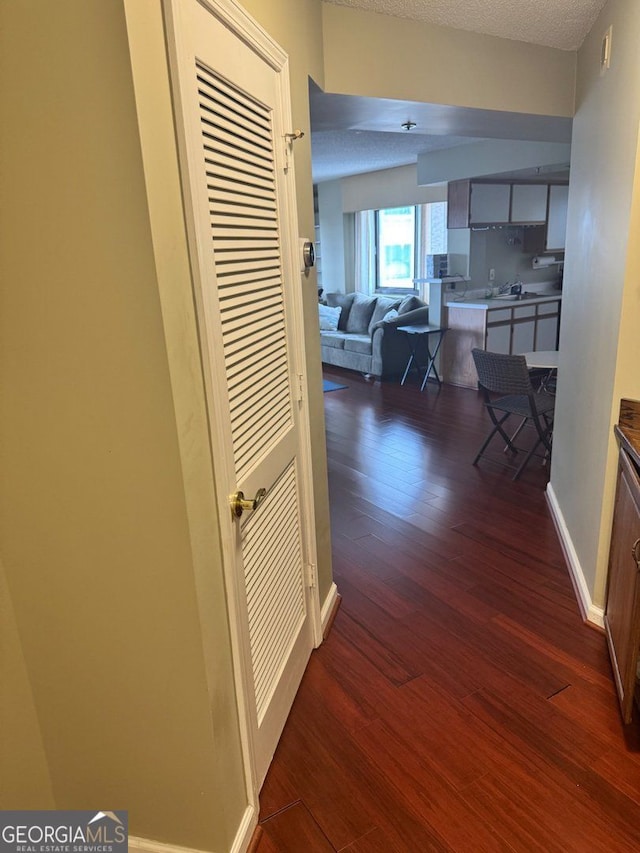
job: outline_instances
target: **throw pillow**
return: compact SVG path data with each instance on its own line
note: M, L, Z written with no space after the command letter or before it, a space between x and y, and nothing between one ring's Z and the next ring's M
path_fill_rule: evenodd
M423 307L422 301L416 296L410 295L405 298L399 306L398 311L400 315L407 313L418 308Z
M342 310L338 326L338 331L346 331L346 329L349 313L355 294L353 292L347 294L340 292L332 292L330 293L326 293L326 304L331 307L340 307Z
M389 322L399 317L399 313L397 309L392 309L386 313L383 318L383 322Z
M371 333L378 323L382 321L387 313L392 309L398 309L402 299L393 299L386 297L377 297L376 305L371 318L368 329L369 333Z
M338 328L339 321L342 311L341 307L332 307L320 304L318 307L319 311L319 322L321 331L336 331Z
M346 330L348 333L359 334L367 334L369 325L376 303L376 297L369 297L359 293L355 293L347 321Z

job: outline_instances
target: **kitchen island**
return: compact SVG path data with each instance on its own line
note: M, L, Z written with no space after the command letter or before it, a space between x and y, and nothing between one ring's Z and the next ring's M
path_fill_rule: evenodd
M557 350L561 299L561 292L555 291L515 297L478 298L471 296L450 300L445 303L448 331L443 347L441 364L444 381L453 384L475 388L477 384L477 375L470 350L476 347L499 353L516 354L541 350Z

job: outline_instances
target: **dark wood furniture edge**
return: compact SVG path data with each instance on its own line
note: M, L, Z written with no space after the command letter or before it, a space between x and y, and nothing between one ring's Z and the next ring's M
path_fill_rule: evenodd
M640 467L640 401L626 398L622 398L620 402L619 418L618 424L614 426L614 432L620 444L627 452L631 457L635 464Z
M621 398L619 416L619 425L630 430L640 432L640 401L627 398Z
M634 430L618 425L614 425L614 432L618 440L620 445L628 454L636 465L640 467L640 430Z
M640 474L640 401L622 398L620 402L619 421L614 427L614 432L620 451L619 456L616 495L616 507L621 476L626 472L627 477L637 481ZM633 671L633 684L626 684L627 673L620 670L618 655L608 617L609 587L612 569L610 552L604 620L606 637L616 690L620 703L620 708L624 724L628 725L633 721L634 709L640 697L640 688L637 677L637 654ZM636 598L631 619L633 631L630 643L637 649L640 642L640 626L638 626L638 603L636 590ZM612 536L615 529L614 517Z

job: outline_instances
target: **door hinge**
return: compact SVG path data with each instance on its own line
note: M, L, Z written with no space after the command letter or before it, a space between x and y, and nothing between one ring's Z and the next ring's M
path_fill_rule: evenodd
M305 398L304 390L305 388L304 374L298 372L297 377L297 383L296 398L298 402L302 402Z
M317 585L317 569L315 564L310 563L305 565L305 569L307 586L314 589Z
M290 157L293 152L293 144L295 141L304 137L304 132L297 129L295 131L284 134L285 143L284 150L284 171L287 172L290 166Z

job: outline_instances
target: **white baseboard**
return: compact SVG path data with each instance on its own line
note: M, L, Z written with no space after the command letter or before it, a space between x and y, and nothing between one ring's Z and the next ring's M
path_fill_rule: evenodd
M569 570L580 609L584 620L600 628L604 628L604 612L603 608L595 606L592 601L591 597L579 559L552 486L549 482L546 491L546 497L556 529Z
M238 828L230 853L245 853L251 842L253 834L258 822L258 813L255 807L248 805Z
M186 847L169 844L129 835L128 844L129 853L212 853L212 851L204 851ZM232 846L229 851L223 853L245 853L250 844L257 821L257 813L253 807L248 805L241 821Z
M132 851L140 851L140 853L207 853L207 851L201 851L190 848L168 844L134 836L129 836L128 843L128 847L129 853Z
M339 598L337 587L335 583L332 583L331 587L321 607L321 622L323 635L325 632L333 617L338 604Z

